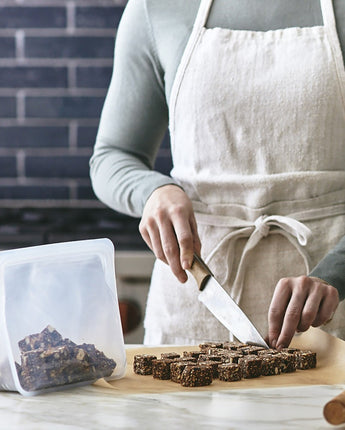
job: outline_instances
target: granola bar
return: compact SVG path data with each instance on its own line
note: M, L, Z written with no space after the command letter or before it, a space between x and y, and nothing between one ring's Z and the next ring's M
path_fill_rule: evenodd
M161 353L161 357L162 359L166 358L169 359L173 359L180 358L180 354L173 352L168 352L164 353Z
M183 371L187 365L194 365L195 363L191 361L174 361L174 362L170 364L170 369L171 379L173 382L180 383L181 381L181 376Z
M181 357L173 359L174 362L189 362L196 363L197 361L197 359L193 357Z
M230 351L226 354L225 354L222 356L223 360L221 360L225 363L238 363L240 358L243 358L243 354L239 352L234 351Z
M102 377L107 377L111 375L116 366L116 362L107 357L92 344L87 344L77 345L69 339L63 339L61 335L51 326L47 326L42 332L27 336L18 343L21 355L21 364L16 363L16 367L19 379L23 388L28 391L34 391L46 388L64 385L86 381L92 381Z
M242 373L243 378L255 378L260 376L261 374L262 362L262 358L255 355L247 355L240 358L238 363L241 367Z
M105 354L97 349L94 344L88 344L84 343L76 346L79 350L83 350L87 353L91 365L94 366L95 372L95 376L98 378L102 378L107 377L111 375L116 365L115 361L105 356ZM81 351L78 352L81 354Z
M201 351L184 351L183 353L183 357L187 357L190 358L190 357L198 359L201 354Z
M224 342L223 347L225 349L233 350L237 350L242 347L245 346L249 346L240 342L234 341L230 341L228 342Z
M208 360L207 361L203 361L198 363L199 366L203 367L205 366L210 368L212 373L212 377L213 379L217 379L219 375L218 371L219 363L220 362Z
M212 384L212 372L209 366L187 365L183 371L181 377L181 385L185 387L193 387L206 386Z
M275 355L279 353L280 352L276 349L272 348L267 348L269 349L264 349L257 351L257 354L258 356L270 354L271 355Z
M171 375L170 366L173 361L172 359L156 359L152 361L152 370L153 378L158 379L164 380L168 380L171 379Z
M199 343L199 347L201 351L205 351L211 348L223 348L223 343L221 342L204 342L200 344Z
M246 346L239 349L244 355L258 355L259 352L267 350L266 349L266 348L258 346L250 345L248 346Z
M239 364L233 363L223 363L218 366L219 380L229 382L233 381L237 381L241 380L242 376L242 372L241 367Z
M133 368L134 372L135 373L139 375L152 375L152 362L157 359L157 356L149 354L138 354L134 356Z
M295 354L293 354L285 352L281 352L278 354L281 359L281 365L280 365L282 374L283 373L291 373L296 371L297 366L297 362Z
M221 355L201 354L199 357L198 362L205 361L211 361L222 362L222 357Z
M262 360L261 375L266 376L268 376L277 375L281 373L281 358L279 355L275 354L267 354L265 355L261 355Z
M28 335L18 343L19 348L21 352L31 351L39 348L44 350L50 348L50 347L61 346L64 344L61 334L57 332L58 331L49 325L41 332L36 334Z
M307 350L303 351L298 351L296 354L295 352L297 364L297 368L303 370L314 368L316 367L316 361L317 363L316 354L317 353Z
M84 350L68 346L59 346L45 350L38 349L27 351L21 355L21 367L19 376L22 387L28 391L33 391L54 386L66 385L75 382L80 382L91 379L95 379L95 369L90 362L90 360Z

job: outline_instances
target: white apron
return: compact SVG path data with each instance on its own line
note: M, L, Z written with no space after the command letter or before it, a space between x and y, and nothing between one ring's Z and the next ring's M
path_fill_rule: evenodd
M345 70L335 25L332 0L321 0L324 25L304 28L289 28L265 32L205 28L212 0L202 0L194 27L177 72L170 100L170 127L173 163L172 175L192 199L202 245L202 255L219 281L240 305L265 337L268 326L267 315L274 288L281 277L307 274L340 239L345 233ZM166 264L156 261L146 311L144 344L176 343L191 344L202 341L229 339L229 333L197 299L198 289L192 276L184 285L178 282ZM327 326L327 331L345 339L345 305L341 303L331 324Z

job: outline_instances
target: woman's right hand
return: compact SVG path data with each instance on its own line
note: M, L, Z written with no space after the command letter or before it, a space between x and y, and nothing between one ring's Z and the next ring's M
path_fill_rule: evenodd
M156 189L150 196L145 205L139 228L141 235L149 247L154 253L156 257L169 265L172 271L179 281L183 283L187 280L187 275L185 271L191 267L194 253L200 254L201 245L197 230L197 226L191 201L183 190L179 186L169 184Z

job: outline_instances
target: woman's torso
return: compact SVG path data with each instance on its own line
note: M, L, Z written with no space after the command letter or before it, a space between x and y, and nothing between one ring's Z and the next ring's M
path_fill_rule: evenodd
M192 198L200 226L203 254L216 276L257 323L261 330L265 328L267 310L274 285L287 271L298 274L308 269L308 263L303 270L301 255L314 262L344 233L344 109L343 98L344 64L334 61L333 54L340 52L338 41L328 39L328 29L321 23L317 26L302 25L302 31L295 28L266 32L260 30L206 29L202 27L183 57L170 99L170 119L174 165L173 174ZM303 252L293 236L302 227L295 220L304 221L313 232L312 242ZM167 308L173 307L183 291L175 292L179 288L173 280L168 290L174 293L171 301L163 299ZM183 289L187 304L193 302L192 291L188 286ZM335 150L331 157L319 156L319 151L328 148ZM151 291L148 310L160 294L156 295ZM154 288L164 288L164 298L167 293L161 282L153 283ZM272 232L265 220L274 219ZM338 227L333 238L330 231L333 225ZM259 307L262 315L258 315L258 297L263 300ZM322 239L319 234L322 230L329 233ZM334 207L338 209L337 219L332 212ZM196 326L194 332L204 335ZM339 131L339 135L333 136L333 130ZM146 321L147 327L150 316L148 312ZM168 276L162 268L167 283ZM315 238L318 246L315 253ZM242 133L244 127L249 133ZM266 263L268 270L262 270Z

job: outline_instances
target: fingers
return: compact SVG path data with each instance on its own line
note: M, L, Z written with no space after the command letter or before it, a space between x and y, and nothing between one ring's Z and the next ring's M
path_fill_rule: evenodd
M323 283L325 292L324 298L322 300L316 317L311 325L314 327L318 327L319 326L324 325L331 321L338 306L339 302L339 294L337 289L326 283ZM321 281L316 278L315 279L318 281Z
M337 290L332 286L317 278L303 276L298 277L282 278L278 283L274 292L269 311L269 332L268 336L269 342L272 347L287 347L290 343L293 336L296 331L305 331L311 326L317 327L323 324L332 317L339 302L339 296Z
M286 310L292 295L292 291L288 283L288 278L282 278L278 283L275 289L270 306L268 314L269 330L268 337L269 343L273 348L277 348L277 342L282 329Z
M175 213L172 217L173 223L178 245L176 256L174 256L178 261L173 262L177 265L179 264L183 270L188 270L191 266L193 261L194 247L193 233L190 221L185 219L182 213L180 214Z
M162 187L156 190L147 201L139 227L140 233L147 244L158 258L168 264L173 272L180 282L185 282L187 279L186 269L189 269L192 263L194 252L200 251L200 240L197 231L197 227L191 203L185 193L178 186L172 185Z
M199 236L197 229L197 224L195 219L194 214L192 214L190 220L190 224L192 233L193 241L193 247L195 252L199 255L200 255L201 251L201 244ZM190 264L189 268L191 266Z
M174 274L183 284L187 279L187 275L181 264L180 253L184 252L184 258L188 257L191 251L187 248L189 243L191 247L193 242L190 231L186 223L180 220L181 219L175 220L173 215L170 221L162 221L160 225L160 230L162 249L165 259L171 268Z

